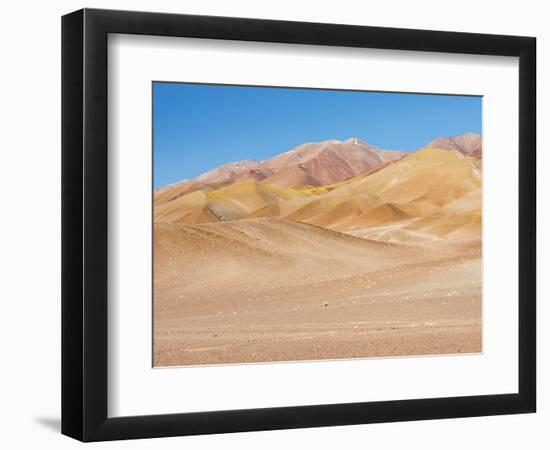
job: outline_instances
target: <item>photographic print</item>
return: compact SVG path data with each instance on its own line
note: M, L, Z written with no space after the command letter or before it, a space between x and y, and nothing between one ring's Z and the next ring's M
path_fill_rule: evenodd
M473 353L482 352L482 97L476 96L160 82L153 82L153 363L154 367Z

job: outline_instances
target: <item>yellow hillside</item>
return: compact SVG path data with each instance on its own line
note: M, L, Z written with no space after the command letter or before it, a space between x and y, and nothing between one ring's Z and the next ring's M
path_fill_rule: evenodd
M468 217L469 229L479 233L480 225L476 228L472 224L481 223L475 218L481 215L481 177L474 160L454 151L426 148L411 154L405 158L373 174L362 177L358 177L288 214L286 218L327 227L346 232L387 224L400 223L400 227L409 225L419 229L446 235L449 230L465 225L456 217ZM439 222L449 222L449 226L424 227L422 221L415 225L415 220L426 218L425 222L429 222L428 217L437 218ZM477 191L479 195L468 197L472 191Z
M183 196L175 200L155 207L155 222L185 223L197 223L217 221L226 221L235 220L252 216L256 213L258 217L262 217L261 211L276 211L276 215L285 213L310 201L315 195L308 189L281 189L252 180L246 180L218 189L206 192L198 191Z
M269 184L268 180L258 181L251 179L237 182L221 188L198 190L155 205L155 221L187 224L235 220L247 218L276 217L307 223L363 237L385 240L417 238L422 235L439 236L468 235L481 233L481 164L478 158L464 155L458 151L433 148L424 148L388 165L336 183L323 186L279 187Z

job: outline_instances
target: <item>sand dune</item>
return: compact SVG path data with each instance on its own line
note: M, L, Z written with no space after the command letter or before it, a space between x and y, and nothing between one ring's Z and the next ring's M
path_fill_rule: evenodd
M313 359L436 353L480 352L480 292L481 288L479 238L438 242L422 248L371 241L310 225L279 219L252 219L196 225L160 224L155 226L155 290L154 303L155 325L155 366L169 365Z

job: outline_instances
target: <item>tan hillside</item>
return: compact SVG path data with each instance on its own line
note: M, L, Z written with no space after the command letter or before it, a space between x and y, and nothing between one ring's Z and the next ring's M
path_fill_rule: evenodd
M404 156L405 152L379 149L356 138L352 138L345 141L330 140L313 143L307 143L263 161L246 160L228 163L215 168L192 180L161 188L162 196L155 195L155 202L159 204L181 196L182 192L190 193L205 186L207 190L211 187L217 187L248 180L262 181L279 188L306 186L320 186L339 182L384 164L398 159Z
M171 185L169 185L155 191L154 196L154 204L159 205L165 203L170 202L190 193L200 190L208 192L214 189L214 187L203 183L191 180L187 180L182 182Z
M481 352L480 237L451 243L437 242L421 248L370 241L314 226L281 219L255 219L194 225L160 224L155 225L154 270L154 365L160 366L365 357L374 356Z
M155 191L154 204L154 366L355 358L359 357L472 353L482 351L482 235L482 163L476 152L474 137L440 141L444 148L426 147L412 153L384 151L355 139L307 144L263 162L240 162L223 165L194 180L186 181Z
M480 222L475 218L481 215L481 200L480 193L481 177L474 161L454 151L427 148L411 154L403 159L373 174L353 180L301 207L287 215L286 218L314 224L346 232L351 232L385 224L399 223L416 230L424 229L428 232L438 231L442 236L450 233L455 225L460 226L453 217L462 215L474 218L472 223L479 225L476 232L480 233ZM415 220L435 214L442 221L449 219L449 227L423 228L421 223L415 225ZM477 191L478 195L456 205L462 205L462 211L450 206L473 191ZM448 205L449 210L443 209Z
M329 141L315 145L311 144L299 147L293 151L272 159L269 163L275 170L274 174L263 181L278 187L313 186L321 186L338 182L352 177L390 161L398 159L404 156L403 152L380 150L356 138L351 138L344 142L334 141Z
M185 223L189 224L218 221L229 221L249 217L260 211L269 207L271 212L268 216L284 214L308 202L316 195L309 190L289 189L281 189L251 180L245 180L216 190L202 191L196 191L169 202L156 205L154 213L156 223Z
M304 145L270 159L271 168L255 166L248 161L228 164L209 172L209 183L193 180L167 187L155 193L154 219L156 223L176 223L189 224L236 220L250 218L281 218L315 225L362 237L385 241L414 241L458 235L475 235L481 233L481 160L474 156L466 156L458 150L429 147L407 154L376 149L355 138L344 142L332 141ZM220 178L221 173L231 173L230 178ZM358 168L364 169L360 174L354 174ZM274 168L285 165L287 169L281 170ZM328 180L340 180L331 184ZM250 171L259 171L254 176ZM457 143L465 140L459 137Z

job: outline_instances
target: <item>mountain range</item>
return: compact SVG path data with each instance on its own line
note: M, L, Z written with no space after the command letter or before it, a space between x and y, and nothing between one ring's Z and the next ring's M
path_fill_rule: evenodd
M153 262L154 367L207 364L225 364L389 356L471 353L482 352L482 137L470 133L460 136L439 138L412 152L380 149L357 138L307 143L263 161L244 160L221 165L197 177L159 189L154 193Z
M285 219L330 229L359 237L384 241L414 241L448 236L479 235L481 231L481 172L482 138L473 132L454 137L440 137L413 152L381 149L354 137L344 141L335 140L307 143L263 161L246 160L224 164L195 178L158 189L154 195L154 223L192 224L262 218Z

